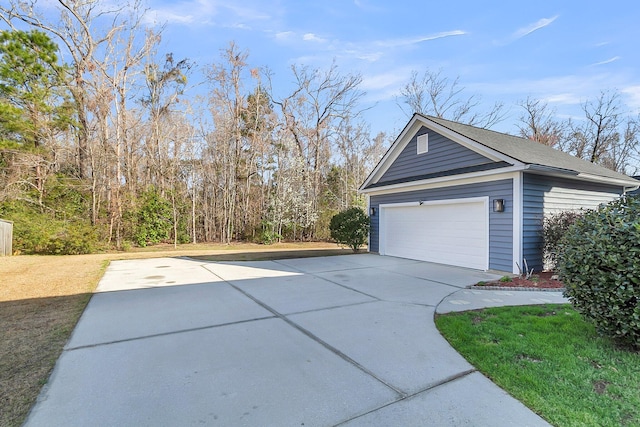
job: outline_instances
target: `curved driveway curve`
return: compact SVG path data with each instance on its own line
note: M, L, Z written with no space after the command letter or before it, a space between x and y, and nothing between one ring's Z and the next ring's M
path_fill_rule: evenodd
M265 426L413 426L535 426L548 424L476 371L440 335L433 324L434 313L473 308L477 305L497 305L539 302L562 302L559 294L500 293L484 294L465 289L469 284L497 277L490 273L370 254L253 262L206 262L190 259L166 258L112 262L83 314L26 424L30 426L146 426L180 425Z

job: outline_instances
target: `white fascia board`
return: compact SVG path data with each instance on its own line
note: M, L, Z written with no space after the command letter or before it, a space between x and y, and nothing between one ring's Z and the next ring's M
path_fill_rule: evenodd
M426 180L414 181L361 190L359 191L370 196L435 188L446 187L484 182L494 181L513 178L513 173L519 173L526 168L523 166L513 166L494 170L476 172L428 179Z
M538 165L527 165L528 172L538 175L549 176L584 182L590 182L611 185L623 187L627 191L632 191L640 187L640 182L637 186L627 180L590 174L584 173L578 173L571 170L552 168L541 169L536 166Z
M394 141L383 157L378 163L374 169L369 175L361 187L361 189L373 182L376 182L389 168L402 152L411 139L413 135L419 128L419 127L412 132L411 129L415 126L418 116L414 114L412 118L400 134ZM407 138L404 137L410 132L411 136Z

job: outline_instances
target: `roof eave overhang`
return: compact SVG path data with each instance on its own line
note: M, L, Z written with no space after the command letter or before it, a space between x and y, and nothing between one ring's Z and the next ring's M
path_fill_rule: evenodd
M360 188L358 193L371 195L380 193L385 193L393 191L410 191L418 187L429 185L440 184L443 186L450 186L476 179L481 180L496 180L504 178L513 173L523 171L526 165L516 165L492 170L475 172L464 174L452 175L429 179L412 181L384 186L380 186L369 188Z
M584 173L580 173L573 170L552 167L536 164L530 164L525 167L525 171L541 175L557 177L588 182L611 185L623 187L627 191L632 191L640 187L640 182L634 184L629 178L629 180Z

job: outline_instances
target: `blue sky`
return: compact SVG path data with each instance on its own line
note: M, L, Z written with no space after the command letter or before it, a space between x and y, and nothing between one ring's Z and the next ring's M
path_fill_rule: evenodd
M640 38L640 3L629 1L590 2L578 1L444 1L436 2L365 0L249 0L237 1L215 0L150 0L148 20L166 24L163 37L163 49L174 53L176 58L188 58L203 66L218 61L220 50L233 40L248 53L251 67L269 67L275 74L275 89L285 95L291 88L289 66L295 64L326 68L334 59L342 72L360 73L364 79L361 88L367 92L362 107L372 107L364 114L373 132L382 131L397 133L409 119L395 101L399 90L408 80L412 70L442 70L442 75L455 80L458 75L467 95L478 94L488 109L496 101L503 101L509 109L509 115L495 130L514 132L521 110L515 103L529 96L544 100L563 117L580 116L580 103L606 89L618 89L631 114L640 113L640 85L638 45Z

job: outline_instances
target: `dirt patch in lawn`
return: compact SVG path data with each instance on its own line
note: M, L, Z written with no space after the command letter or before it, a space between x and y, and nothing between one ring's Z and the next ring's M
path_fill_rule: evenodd
M194 245L162 245L125 252L71 256L26 256L0 257L0 426L21 426L41 388L46 382L54 365L110 260L184 256L197 257L211 261L253 260L349 254L350 250L340 249L334 243L285 243L268 246L253 244L213 245L200 244Z
M504 279L486 282L480 282L472 286L477 288L488 287L521 288L532 289L540 289L559 290L564 289L564 285L562 281L558 280L553 272L541 272L543 273L534 274L528 279L518 276L509 278L509 280L506 280L506 275Z

